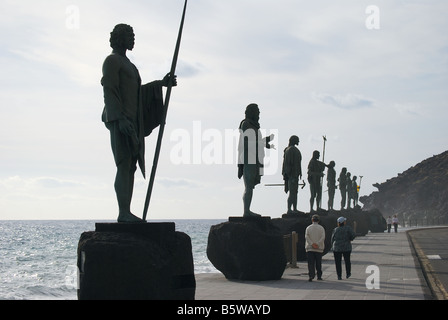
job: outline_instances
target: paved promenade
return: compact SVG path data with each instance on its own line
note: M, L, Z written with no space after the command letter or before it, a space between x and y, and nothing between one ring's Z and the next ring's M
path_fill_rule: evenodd
M284 273L282 279L274 281L228 281L221 273L196 275L196 300L429 300L433 299L425 280L419 263L415 256L414 250L408 239L405 230L400 230L396 233L370 233L365 236L358 237L353 241L352 262L352 275L349 279L345 279L345 269L343 261L343 280L338 280L336 275L333 254L328 252L323 258L323 281L308 281L307 268L306 262L298 262L298 268L287 268Z

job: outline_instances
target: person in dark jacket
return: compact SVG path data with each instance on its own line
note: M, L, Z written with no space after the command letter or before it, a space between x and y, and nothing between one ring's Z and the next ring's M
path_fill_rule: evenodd
M353 241L356 235L353 230L350 226L346 225L346 218L341 216L337 220L338 226L333 231L331 239L332 248L334 256L338 280L342 280L342 257L344 257L344 260L346 272L346 278L349 278L351 275L351 263L350 259L352 248L351 242Z

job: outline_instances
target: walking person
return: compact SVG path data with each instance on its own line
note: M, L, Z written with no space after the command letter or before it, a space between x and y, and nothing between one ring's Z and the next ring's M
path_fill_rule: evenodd
M332 234L331 241L335 261L336 269L338 280L342 280L342 256L344 260L346 272L346 278L349 278L351 275L351 263L350 259L352 248L351 241L353 241L356 235L351 227L346 225L346 218L341 216L337 220L338 226L334 229Z
M305 231L305 249L307 253L309 279L310 283L314 278L317 272L317 279L322 281L322 256L324 249L325 234L325 230L319 223L320 219L318 215L312 215L312 224L307 227Z
M394 228L395 233L397 233L398 223L399 223L397 215L394 215L392 219L392 223Z
M386 220L388 233L390 233L391 230L392 220L391 216L388 216L388 218Z

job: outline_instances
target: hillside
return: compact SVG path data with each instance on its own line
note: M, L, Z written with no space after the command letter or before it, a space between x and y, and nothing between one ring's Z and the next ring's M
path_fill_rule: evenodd
M400 220L417 219L436 219L442 217L448 217L448 151L427 159L403 172L396 177L379 184L372 185L379 190L367 196L360 197L360 201L364 204L363 210L379 209L385 216L397 214Z

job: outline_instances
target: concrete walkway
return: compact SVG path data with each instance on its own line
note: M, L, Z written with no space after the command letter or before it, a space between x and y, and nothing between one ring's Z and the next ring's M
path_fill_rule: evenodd
M398 233L370 233L365 236L358 237L353 241L352 262L352 275L349 279L345 279L345 266L342 262L343 280L338 280L336 275L333 254L328 252L323 258L323 281L308 281L307 262L298 262L298 268L287 268L284 273L282 279L274 281L261 281L257 282L245 281L229 281L220 273L196 274L196 300L428 300L432 299L430 291L424 279L419 263L416 258L405 231L400 229Z

